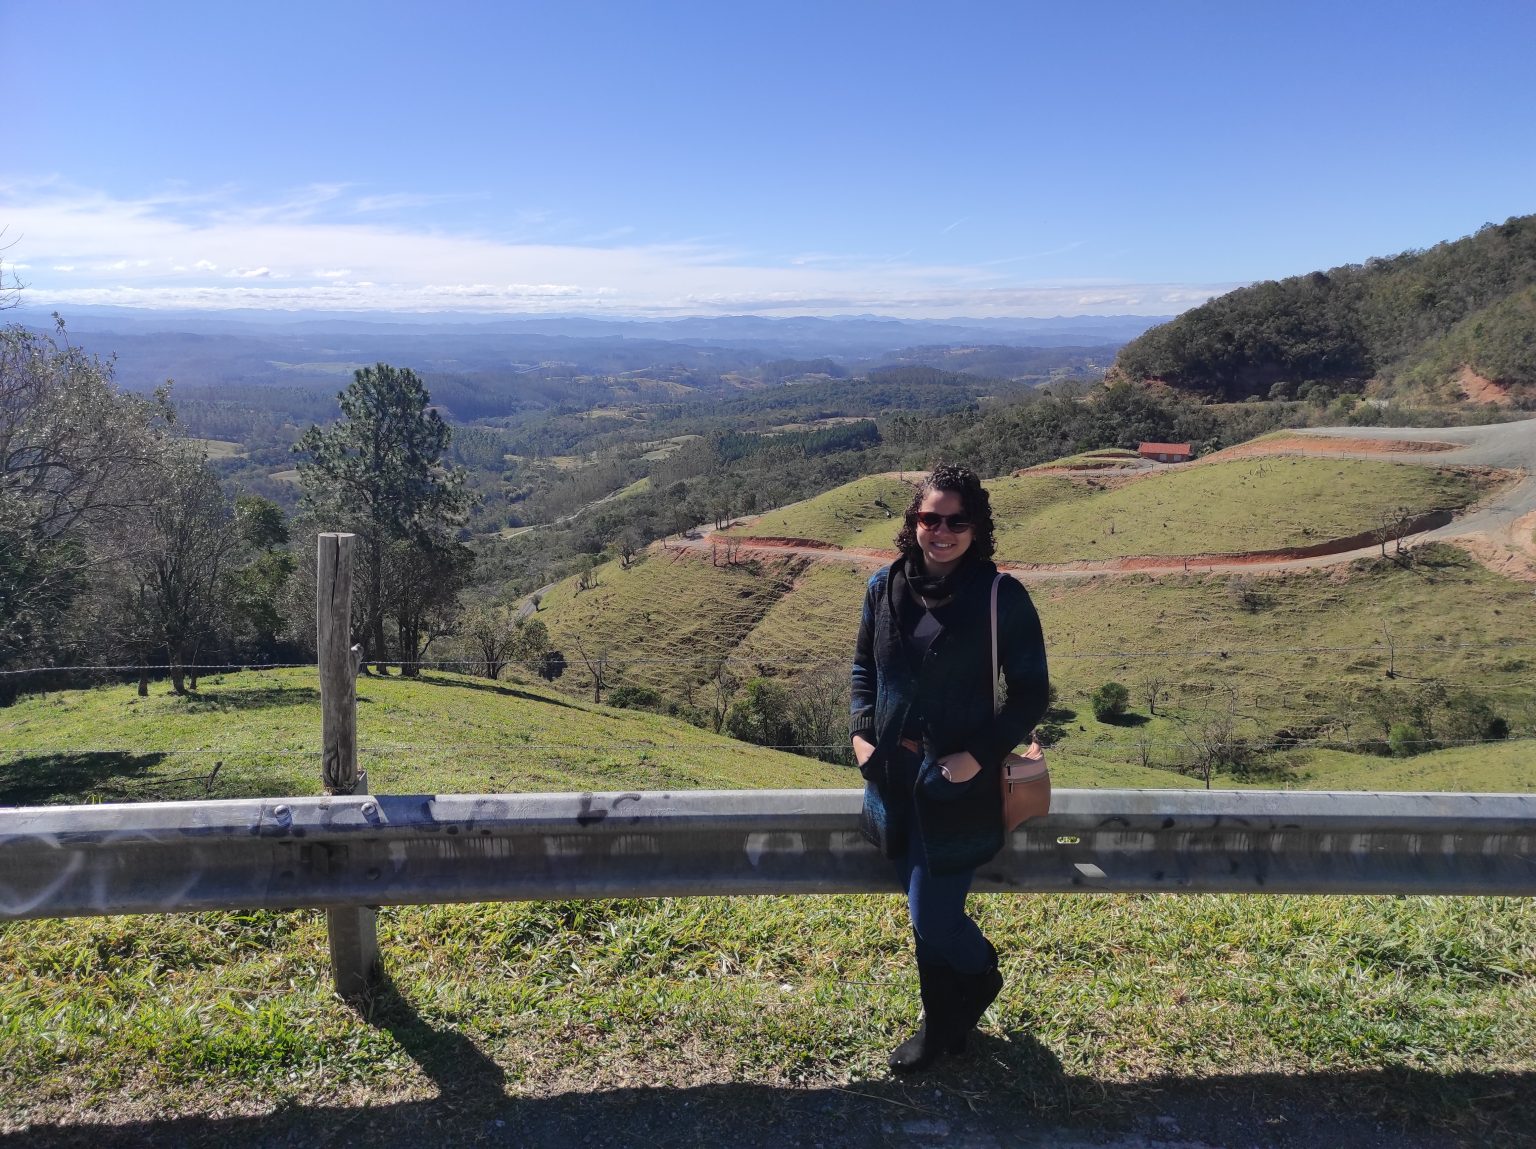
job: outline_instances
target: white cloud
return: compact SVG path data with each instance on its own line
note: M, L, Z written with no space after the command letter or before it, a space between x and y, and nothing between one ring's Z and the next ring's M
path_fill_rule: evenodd
M97 193L0 185L0 217L15 225L29 261L62 274L88 268L62 282L36 272L27 290L30 303L109 303L145 307L517 312L589 312L619 315L878 313L909 316L1106 314L1124 311L1160 314L1183 309L1235 284L1161 284L1065 281L1030 282L999 266L919 264L900 258L802 251L771 260L710 240L663 244L599 242L596 235L581 243L523 242L416 228L351 211L342 185L316 185L274 203L249 205L224 192L124 200ZM368 197L371 209L389 197Z

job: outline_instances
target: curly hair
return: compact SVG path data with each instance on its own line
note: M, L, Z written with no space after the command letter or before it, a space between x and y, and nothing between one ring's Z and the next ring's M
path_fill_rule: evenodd
M963 512L973 523L973 538L967 553L984 560L992 558L995 548L995 535L989 495L976 473L962 466L940 463L935 466L927 478L917 488L905 513L903 525L895 539L895 545L908 560L916 560L921 552L916 539L916 516L925 497L932 491L952 492L960 497Z

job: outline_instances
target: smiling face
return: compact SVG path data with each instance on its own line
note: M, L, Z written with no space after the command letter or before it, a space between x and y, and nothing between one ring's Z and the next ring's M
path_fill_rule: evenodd
M927 573L934 576L941 576L954 568L971 544L974 534L974 528L957 532L950 529L947 520L932 528L925 527L920 520L916 526L916 540L922 554L924 567ZM934 513L946 516L963 514L965 509L961 496L955 491L929 490L918 507L918 514Z

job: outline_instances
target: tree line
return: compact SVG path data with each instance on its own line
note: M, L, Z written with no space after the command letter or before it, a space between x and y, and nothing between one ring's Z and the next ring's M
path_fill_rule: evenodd
M294 518L260 495L232 494L206 459L200 442L184 435L167 390L148 397L123 392L114 385L113 365L71 345L61 324L51 336L13 325L0 332L0 670L55 668L46 676L0 676L3 695L105 675L138 677L140 693L163 671L178 695L196 689L199 667L269 663L311 657L314 631L313 536L321 529L358 534L354 630L376 672L394 662L413 675L435 642L460 631L461 595L470 580L475 556L458 536L471 502L462 471L444 460L452 435L416 374L384 364L359 370L338 400L341 418L323 428L315 424L295 443L301 500ZM509 624L523 655L544 659L538 631L513 618ZM472 643L486 639L472 624L466 632ZM505 662L498 647L487 660Z
M1113 371L1128 380L1156 379L1201 394L1232 400L1249 397L1296 398L1320 388L1334 394L1357 392L1373 377L1392 382L1415 382L1443 399L1457 398L1448 388L1451 373L1466 365L1500 383L1536 389L1536 214L1486 225L1472 236L1430 248L1246 287L1223 295L1143 334L1120 349Z

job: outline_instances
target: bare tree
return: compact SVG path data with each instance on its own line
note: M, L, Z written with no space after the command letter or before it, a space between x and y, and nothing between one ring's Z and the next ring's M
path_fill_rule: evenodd
M1397 540L1396 553L1401 554L1401 538L1407 531L1413 519L1411 508L1401 505L1391 508L1385 508L1378 512L1373 533L1380 546L1382 559L1388 557L1386 546L1389 541Z
M1155 663L1142 677L1140 685L1147 702L1149 715L1157 715L1156 707L1160 697L1166 697L1169 679L1165 670Z
M727 657L721 656L713 660L710 666L707 680L710 692L711 716L713 728L717 733L721 731L733 700L740 686L740 681L731 668Z
M112 382L112 366L66 344L61 323L54 338L14 326L0 330L0 557L0 662L23 649L36 656L71 602L86 589L89 574L110 557L93 528L108 528L152 502L170 408L162 391L153 400L121 395Z
M166 454L154 485L152 505L122 517L116 526L118 559L107 579L124 589L127 645L145 655L151 647L164 650L176 694L186 693L186 667L196 665L198 649L213 637L223 608L225 579L232 569L240 544L233 506L217 478L189 445L179 443Z
M601 703L603 690L611 687L623 674L627 664L620 660L610 642L606 640L595 640L589 644L578 637L575 641L577 652L592 681L594 703Z
M798 676L790 685L790 719L794 727L796 741L806 748L806 752L829 762L851 763L851 748L848 731L850 685L848 676L842 668L824 665Z
M1135 743L1139 765L1144 768L1150 768L1154 767L1153 752L1155 741L1149 727L1143 726L1137 728Z
M10 309L19 305L21 291L24 286L12 271L8 272L3 261L0 261L0 310ZM14 245L15 241L0 246L0 250L4 250ZM0 237L4 237L4 229L0 229Z

